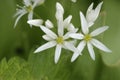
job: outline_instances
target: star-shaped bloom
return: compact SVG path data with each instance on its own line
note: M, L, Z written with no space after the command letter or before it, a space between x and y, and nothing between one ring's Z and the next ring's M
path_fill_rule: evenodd
M69 34L76 32L76 29L72 30L74 28L72 24L72 28L71 26L71 22L70 24L69 18L65 19L65 21L63 21L63 16L64 10L61 4L60 3L56 3L56 11L57 27L57 34L56 34L51 30L48 28L52 27L53 27L53 26L52 22L48 20L45 22L45 26L41 25L39 25L39 20L31 20L27 22L32 25L39 26L41 30L46 34L42 36L47 42L48 40L48 42L36 49L34 53L36 53L40 52L49 48L55 47L56 46L55 52L55 56L54 59L55 63L57 63L60 57L62 48L67 49L74 52L78 51L75 47L73 43L67 39L71 38L69 36ZM65 28L69 30L68 32L64 33L64 30ZM64 26L66 25L67 27ZM69 27L70 29L67 28Z
M86 19L82 12L80 12L81 25L82 33L74 33L70 35L70 37L76 39L80 40L82 41L78 44L77 48L79 51L79 53L75 52L72 57L71 62L73 62L82 52L86 45L87 45L88 50L90 55L93 60L95 60L95 54L93 49L93 45L94 46L99 49L106 52L111 52L111 50L106 47L106 46L96 39L93 37L97 36L105 31L110 27L106 26L105 26L98 28L92 32L90 34L89 31L88 24Z
M17 9L17 11L15 15L15 18L17 16L14 26L15 28L17 24L21 17L28 13L28 20L34 19L33 18L33 11L35 7L42 4L43 2L44 4L44 0L23 0L24 4L24 6L23 7L18 5L19 9Z
M101 9L101 7L103 3L102 1L101 3L99 3L97 7L94 9L93 8L94 3L93 3L89 6L87 11L86 14L86 19L88 23L88 26L91 27L94 23L98 17Z

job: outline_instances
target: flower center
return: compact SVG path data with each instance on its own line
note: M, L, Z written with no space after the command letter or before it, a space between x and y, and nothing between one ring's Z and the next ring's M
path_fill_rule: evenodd
M63 44L64 40L63 37L58 37L56 40L58 44Z
M90 41L92 37L90 36L92 35L87 34L86 36L85 34L84 40L86 41Z
M30 5L26 7L27 11L30 12L33 10L32 6Z

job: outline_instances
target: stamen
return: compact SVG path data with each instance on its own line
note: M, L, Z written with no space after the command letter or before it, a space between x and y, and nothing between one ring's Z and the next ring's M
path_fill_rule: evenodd
M92 37L90 36L92 35L87 34L86 36L85 34L84 40L86 41L90 41Z
M56 40L58 44L63 44L64 40L63 37L58 37Z
M30 5L26 7L27 11L30 12L33 10L32 6Z

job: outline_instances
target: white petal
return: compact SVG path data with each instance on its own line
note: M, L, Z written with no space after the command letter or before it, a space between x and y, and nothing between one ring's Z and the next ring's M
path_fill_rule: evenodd
M27 13L25 9L24 10L22 6L22 9L17 9L16 14L15 12L14 17L18 16L26 12ZM19 5L18 4L18 6L19 6ZM21 7L21 6L20 5L20 7Z
M81 53L79 53L75 52L74 54L73 52L73 55L71 59L71 62L74 62Z
M43 26L40 26L41 30L53 39L56 39L57 37L57 35L49 29Z
M47 35L43 35L43 37L42 35L43 39L47 40L48 41L54 40L52 38Z
M88 7L86 14L87 17L89 13L89 11L90 13L93 8L94 3L90 3L92 4Z
M71 32L67 32L63 37L65 39L67 39L71 36L68 36L72 33Z
M82 53L81 53L83 50L86 44L86 42L85 41L81 41L78 46L77 49L80 51L78 52L74 52L74 53L71 59L71 62L75 61L79 55L82 55Z
M64 9L63 8L61 4L57 2L56 5L56 19L59 20L63 20Z
M110 27L106 26L105 26L98 28L89 34L92 36L96 36L102 33L108 29Z
M53 28L53 24L50 20L46 20L45 25L45 26L49 28Z
M38 0L38 4L40 5L44 3L46 1L44 0Z
M63 22L63 18L64 10L61 4L57 2L56 5L56 16L58 27L58 34L59 36L63 36L64 32Z
M84 40L82 41L78 44L77 48L81 54L81 52L82 52L86 44L86 42Z
M88 24L85 17L81 11L80 13L81 25L82 31L84 34L88 34L89 33Z
M88 23L89 28L90 27L94 24L95 20L95 17L96 15L94 10L92 10L87 14L86 18Z
M60 57L62 46L58 44L56 47L55 54L55 60L54 58L55 62L56 63L57 63Z
M78 31L78 28L75 28L73 24L71 23L70 23L67 28L67 30L74 33Z
M101 3L99 3L95 10L95 19L94 19L95 21L98 17L101 9L101 7L103 3L102 1Z
M31 11L28 15L28 20L32 20L33 18L33 12Z
M73 40L69 41L66 42L70 42L68 43L72 44L76 45L77 44L77 40Z
M56 8L57 10L62 12L63 14L64 12L64 10L62 6L58 1L56 4Z
M43 20L41 19L33 19L35 20L31 20L27 21L28 24L40 27L43 23Z
M109 49L103 44L99 41L95 39L92 39L91 42L94 46L103 51L108 52L113 52Z
M34 8L39 5L43 4L45 1L46 0L31 0L35 3L33 3L33 8Z
M28 20L32 20L33 16L33 11L31 11L28 15ZM32 27L32 25L29 26Z
M87 11L86 16L87 21L90 28L94 23L97 18L98 18L102 4L104 3L102 1L96 8L94 11L93 7L93 3L91 4Z
M32 2L40 4L40 3L44 3L45 0L32 0Z
M65 41L64 43L65 49L67 49L74 52L78 52L78 49L76 48L75 47L72 43Z
M69 35L71 38L78 39L83 39L84 37L84 35L80 33L73 33Z
M92 44L88 42L87 45L89 53L92 59L95 60L95 55Z
M23 0L25 5L26 6L32 5L31 4L30 0Z
M67 28L71 21L72 17L72 15L70 15L64 20L63 25L66 29Z
M90 28L93 24L94 26L94 22L90 21L89 23L88 21L88 25Z
M90 26L92 26L91 22L92 24L93 22L94 12L93 7L94 3L92 3L88 8L87 12L86 13L86 18L89 25Z
M64 32L63 22L62 21L58 21L58 34L59 36L63 36Z
M15 28L17 24L21 17L27 13L28 12L23 12L25 13L20 14L15 21L14 28Z
M36 49L34 53L37 53L50 48L55 46L56 44L56 42L55 41L51 41L49 42L48 42L45 44Z
M63 21L63 13L62 13L59 11L57 11L55 15L57 20L59 21Z
M76 3L78 1L76 0L70 0L74 3Z

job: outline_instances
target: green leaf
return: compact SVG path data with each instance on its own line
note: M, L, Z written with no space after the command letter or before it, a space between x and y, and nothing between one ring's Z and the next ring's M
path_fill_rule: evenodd
M62 55L57 65L56 63L55 65L54 60L54 51L53 49L49 49L49 50L44 51L37 54L31 53L30 58L29 56L30 71L33 76L34 79L39 80L69 80L70 75L71 73L69 65L70 66L71 66L70 62L68 60L70 56L71 55L67 55L63 53L62 54ZM67 54L71 54L69 53L68 53L65 51Z
M0 65L0 75L3 74L4 70L6 70L8 67L8 65L5 57L1 62Z
M110 29L109 27L108 31L105 32L104 36L103 41L112 51L112 53L111 54L107 53L102 54L103 60L105 63L105 64L109 65L117 63L120 59L120 48L119 50L120 44L119 45L120 37L120 30L119 32L120 28L120 22L119 22L120 20L119 15L120 17L119 13L120 14L119 8L120 6L118 1L116 0L115 1L111 0L110 1L104 0L104 2L105 6L104 6L106 11L105 12L106 16L106 20L104 21L106 21L106 25L110 26Z
M7 63L6 59L3 59L0 64L0 80L17 80L15 79L20 80L29 80L30 76L29 73L28 68L26 68L28 65L25 60L22 59L18 57L13 57L15 58L11 58Z
M54 62L54 49L55 48L51 49L41 52L37 54L31 53L31 54L28 61L30 65L30 71L32 76L33 74L33 78L37 80L41 79L50 80L74 80L72 79L77 80L81 79L84 80L96 80L99 76L100 72L102 68L103 64L102 62L99 53L98 55L96 50L96 61L94 61L91 59L89 54L88 51L84 51L84 55L78 57L78 58L75 62L71 63L70 61L71 57L71 52L70 52L66 50L62 51L62 54L58 63L56 65Z
M120 76L120 63L116 63L116 64L109 66L104 65L102 71L101 69L102 74L99 76L102 76L98 79L103 80L119 80L120 78L119 74Z
M97 80L97 78L101 77L98 75L102 74L100 72L102 69L103 63L102 63L100 55L98 51L96 49L95 51L96 55L95 53L96 57L96 60L94 61L92 60L87 50L85 50L84 52L83 50L83 55L81 56L78 57L80 58L76 59L78 60L73 63L72 64L73 68L74 66L73 70L72 74L73 73L72 75L74 75L70 78L73 78L70 80L80 80L78 79L87 80Z

